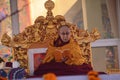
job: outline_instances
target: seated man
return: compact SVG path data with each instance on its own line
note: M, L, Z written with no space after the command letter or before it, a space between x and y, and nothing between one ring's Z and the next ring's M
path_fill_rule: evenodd
M86 59L83 56L84 53L82 51L76 41L72 39L70 28L66 25L62 26L61 25L58 31L58 38L52 43L54 44L50 44L49 49L48 47L47 53L43 61L43 65L42 63L38 68L38 69L35 70L34 74L37 75L42 76L42 75L50 72L51 73L55 73L57 75L72 75L87 74L90 70L91 72L92 68L91 64L88 64Z

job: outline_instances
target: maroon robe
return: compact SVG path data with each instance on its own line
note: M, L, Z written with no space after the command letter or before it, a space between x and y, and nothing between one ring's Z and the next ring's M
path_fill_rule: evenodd
M44 76L42 75L48 73L53 73L57 75L57 76L62 75L60 76L67 75L81 75L86 74L90 71L94 69L92 68L91 64L85 64L85 63L81 65L70 65L66 64L63 62L55 62L55 60L52 60L52 61L48 63L40 64L40 67L39 65L38 69L35 70L34 75L40 76ZM59 38L55 41L54 42L54 46L56 47L60 47L65 45L69 43L69 40L68 42L64 42Z

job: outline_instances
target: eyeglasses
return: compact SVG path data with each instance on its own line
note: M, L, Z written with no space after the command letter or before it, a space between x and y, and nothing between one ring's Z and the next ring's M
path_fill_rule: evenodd
M65 35L69 35L71 33L69 32L63 32L60 34Z

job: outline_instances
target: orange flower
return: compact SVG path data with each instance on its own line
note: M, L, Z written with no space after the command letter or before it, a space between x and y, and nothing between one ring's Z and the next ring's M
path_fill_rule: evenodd
M89 71L88 74L88 80L99 80L101 79L97 76L99 75L98 72L94 71Z
M53 73L48 73L43 75L44 80L57 80L57 78L55 74Z
M6 80L8 79L0 76L0 80Z

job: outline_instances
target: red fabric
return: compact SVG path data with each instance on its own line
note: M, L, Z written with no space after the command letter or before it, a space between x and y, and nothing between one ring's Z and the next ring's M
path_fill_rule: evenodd
M49 73L53 73L57 75L57 76L72 75L82 75L86 74L90 71L93 70L91 66L92 65L87 64L79 65L68 65L64 63L56 62L48 62L50 63L41 64L38 68L34 73L35 76L43 76L43 74Z
M41 63L45 56L45 53L35 53L34 56L34 70L36 70L39 66L40 64L41 66Z

